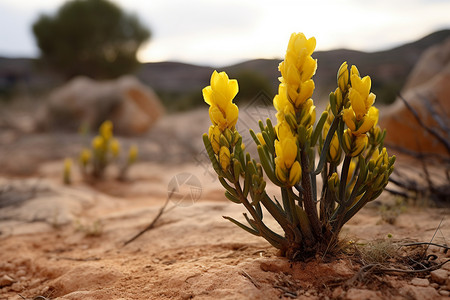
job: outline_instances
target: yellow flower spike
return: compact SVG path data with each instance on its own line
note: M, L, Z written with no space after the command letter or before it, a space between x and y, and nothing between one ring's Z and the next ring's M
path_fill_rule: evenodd
M220 148L219 155L219 161L221 166L224 171L227 171L229 167L230 163L230 159L231 155L229 150L227 147L223 146Z
M220 149L220 135L222 134L219 127L214 125L211 125L209 129L209 135L208 133L209 139L213 148L214 153L218 153Z
M297 161L295 161L295 162L292 166L289 173L289 177L288 184L291 186L293 186L299 182L302 174L302 170L299 162Z
M100 127L99 130L100 135L107 141L112 137L113 133L113 123L109 120L107 120L103 122Z
M112 139L109 146L112 154L114 158L118 156L120 152L121 147L119 141L116 139Z
M265 145L266 144L264 139L262 135L263 134L259 132L259 133L256 134L256 135L258 139L261 144L261 145Z
M220 72L214 71L211 77L211 85L204 88L202 91L205 102L210 105L209 114L213 125L217 125L221 131L225 130L227 128L232 129L237 124L239 109L232 101L238 92L238 84L236 80L230 80L225 72Z
M129 150L128 157L128 164L132 164L133 163L137 160L138 154L138 149L137 145L133 144L134 145L131 145Z
M72 165L72 159L68 158L67 157L64 161L64 172L70 173Z
M349 74L348 65L346 61L344 61L341 65L338 72L337 78L338 86L340 90L340 91L344 92L347 90L348 86L349 78ZM342 99L342 94L341 97Z
M71 173L72 163L72 159L68 158L67 157L64 161L63 182L64 181L65 184L70 184L71 182Z
M105 146L105 138L104 140L103 136L96 136L92 141L92 148L97 151L101 149Z
M91 151L88 149L85 148L81 151L79 159L82 166L85 167L88 163L91 158Z

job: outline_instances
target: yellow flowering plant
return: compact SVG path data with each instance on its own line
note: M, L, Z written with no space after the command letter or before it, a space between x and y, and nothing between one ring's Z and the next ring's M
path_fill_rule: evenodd
M99 134L94 137L91 142L91 148L83 148L78 158L82 173L85 177L90 176L94 178L102 178L108 165L118 160L121 150L121 145L117 139L113 136L113 123L108 120L102 123L99 129ZM128 156L126 162L120 169L118 178L122 180L125 179L129 167L136 161L138 153L137 145L132 145L129 150Z
M371 80L369 76L361 77L355 65L349 69L345 61L337 71L337 89L330 94L328 106L316 123L316 108L311 97L315 88L313 77L317 68L317 60L311 58L317 42L314 37L307 39L303 33L292 33L284 61L278 66L281 73L278 93L272 101L276 111L277 124L273 125L269 118L265 123L259 121L260 133L249 131L258 147L259 163L244 151L241 134L235 128L239 112L238 107L232 102L238 91L238 81L228 78L227 73L214 71L211 78L211 84L203 89L204 101L210 105L209 114L212 123L208 134L203 134L203 140L211 162L220 182L226 190L224 195L231 201L243 205L250 215L244 214L246 225L230 217L224 217L248 232L266 239L270 244L279 249L281 254L293 260L302 260L334 249L342 226L366 204L379 196L388 182L396 157L389 157L383 143L386 132L377 127L378 111L374 106L375 96L371 91ZM279 224L284 233L273 231L263 221L263 206ZM280 202L266 193L266 178L281 188ZM318 194L317 176L321 176L320 198Z

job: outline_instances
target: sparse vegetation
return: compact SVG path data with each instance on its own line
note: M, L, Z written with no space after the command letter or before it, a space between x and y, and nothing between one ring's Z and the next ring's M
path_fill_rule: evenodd
M85 179L100 179L104 177L107 167L114 163L119 164L119 157L121 150L121 145L117 139L113 135L113 123L108 120L101 124L99 130L99 134L92 139L90 148L83 148L80 153L78 160L82 174ZM118 180L125 180L129 169L136 161L138 156L138 147L134 144L130 146L130 147L125 161L119 167L119 172L117 176ZM64 182L68 185L71 181L71 159L66 159L64 166Z
M251 234L263 237L283 255L292 260L303 260L314 256L318 253L332 252L338 243L338 236L341 229L364 205L378 197L386 186L396 158L389 157L382 143L386 134L378 125L378 111L373 105L376 96L370 92L371 80L369 76L361 77L356 66L348 67L345 61L337 72L337 89L330 94L330 102L315 126L316 111L311 97L315 87L312 77L316 72L317 62L311 56L315 48L315 38L306 39L303 33L291 35L285 59L279 67L282 76L278 92L273 101L277 114L277 125L273 126L271 121L259 122L261 132L256 134L249 130L257 146L260 162L256 162L244 149L241 136L235 128L239 111L237 106L232 101L238 92L238 81L229 79L225 72L212 74L211 85L203 89L204 100L210 105L209 113L212 123L208 134L204 134L203 140L213 167L226 191L225 196L234 203L242 204L251 215L243 214L249 226L229 217L224 217ZM264 223L262 205L273 216L284 232L283 236L272 230ZM266 192L266 177L281 189L281 197L272 199ZM321 176L324 183L318 198L317 176ZM316 149L320 162L315 163ZM316 208L320 201L320 211Z

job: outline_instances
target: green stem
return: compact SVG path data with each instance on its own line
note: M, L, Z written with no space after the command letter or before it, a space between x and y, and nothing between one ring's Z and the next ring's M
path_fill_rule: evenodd
M303 172L302 179L302 185L304 189L303 199L303 203L306 213L311 225L313 232L316 237L320 236L321 231L320 227L320 222L318 216L316 203L316 199L313 199L312 187L311 180L311 173L309 169L308 155L302 149L301 154L301 163Z
M312 172L312 175L318 175L322 170L326 161L328 150L334 134L338 126L340 119L340 117L335 117L335 118L332 123L328 132L323 146L318 165L315 171Z

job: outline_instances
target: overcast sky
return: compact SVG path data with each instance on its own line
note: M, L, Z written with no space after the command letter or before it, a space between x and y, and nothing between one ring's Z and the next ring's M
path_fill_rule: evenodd
M152 30L153 36L150 42L141 49L138 56L142 62L170 60L205 65L222 66L256 58L281 58L284 54L289 37L292 32L304 32L307 37L316 36L318 50L345 48L368 51L382 50L420 38L436 30L450 28L450 0L325 0L321 1L285 0L273 1L263 0L113 0L127 11L138 15L142 22ZM39 52L31 31L31 26L41 13L53 14L65 0L0 0L0 56L19 57L37 57Z

